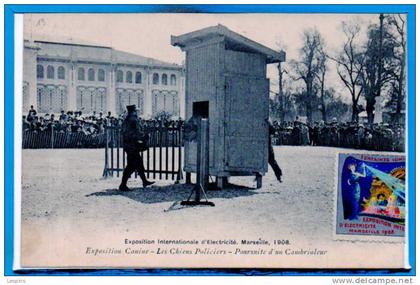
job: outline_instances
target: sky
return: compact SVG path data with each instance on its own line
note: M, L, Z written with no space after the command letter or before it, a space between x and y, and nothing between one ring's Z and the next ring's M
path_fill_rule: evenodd
M362 27L360 42L364 41L368 25L378 21L378 15L368 14L210 14L151 14L144 13L140 14L24 14L24 39L44 39L60 41L71 41L75 43L86 43L109 46L116 49L158 59L168 62L182 64L186 56L179 48L170 45L170 35L179 35L210 26L221 24L232 30L266 46L278 50L280 47L286 51L286 61L299 58L299 50L302 45L302 34L305 29L317 28L324 39L326 44L326 51L332 55L337 54L346 39L340 27L343 21L354 21L359 23ZM337 74L334 62L328 62L327 87L333 87L346 102L350 102L350 96L344 88ZM278 92L277 83L278 79L276 66L272 63L268 68L267 76L271 82L270 89L274 92Z

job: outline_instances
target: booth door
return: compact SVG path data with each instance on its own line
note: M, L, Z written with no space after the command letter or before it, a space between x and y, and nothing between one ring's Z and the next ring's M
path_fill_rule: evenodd
M269 115L269 80L265 78L260 78L248 76L235 76L226 76L225 107L226 124L225 133L225 166L228 171L263 172L267 172L268 154L268 125L266 121Z

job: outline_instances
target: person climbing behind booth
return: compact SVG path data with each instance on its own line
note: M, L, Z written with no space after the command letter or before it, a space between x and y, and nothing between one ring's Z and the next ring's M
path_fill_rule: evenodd
M281 183L282 181L282 171L277 162L275 158L274 149L273 151L272 142L271 136L272 138L273 134L274 136L276 131L272 124L267 120L267 121L269 128L269 132L268 141L269 139L268 146L269 146L268 153L268 162L272 168L278 181Z

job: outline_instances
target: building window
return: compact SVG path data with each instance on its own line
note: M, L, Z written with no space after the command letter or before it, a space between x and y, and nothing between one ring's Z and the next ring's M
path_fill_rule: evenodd
M126 83L132 83L132 72L131 71L127 71L126 74Z
M95 72L93 68L89 68L88 71L88 80L90 81L94 81L95 79Z
M77 94L76 100L76 104L77 110L82 110L82 109L88 113L90 113L92 108L92 102L91 95L89 89L83 87L79 87L78 86L76 96Z
M136 72L135 79L135 83L140 84L142 83L142 76L141 72Z
M106 88L95 88L93 87L87 88L79 86L76 92L76 106L77 110L84 110L84 112L89 113L94 112L92 111L98 112L102 111L102 112L106 111L106 99L107 92Z
M29 97L29 82L24 81L23 84L22 97L23 105L22 103L23 110L25 113L28 109L29 110L30 105L29 102L30 98Z
M50 65L47 67L47 78L50 79L54 79L54 67Z
M179 116L179 106L178 93L175 91L171 92L165 91L152 90L152 110L153 114L157 114L163 112L164 112L170 115L177 117Z
M44 108L45 108L46 104L45 88L43 85L38 85L37 88L37 101L38 111L41 112L45 112Z
M144 97L143 90L139 89L125 89L119 88L116 90L117 100L117 112L120 114L124 113L125 110L127 105L131 105L135 104L139 110L138 113L140 115L144 114L143 113Z
M168 83L168 81L167 74L163 74L162 77L162 83L163 85L167 85Z
M58 101L59 99L59 105L58 105L56 110L53 110L56 112L67 109L67 90L66 86L60 86L58 90L58 94L59 96Z
M59 66L57 71L58 79L62 79L63 81L65 78L65 68L63 66Z
M159 74L155 73L153 75L153 84L155 85L159 84Z
M118 70L117 73L117 82L123 82L123 72L120 70Z
M78 80L83 81L85 80L85 72L84 68L80 67L79 69L78 67Z
M43 79L44 77L44 67L41 65L37 65L37 78L39 79Z
M105 71L103 69L99 69L98 72L98 81L103 81L101 82L105 81Z
M104 112L106 111L106 89L104 88L99 88L96 93L96 97L95 102L94 111L99 112L101 111Z
M175 86L176 84L176 75L174 74L172 74L170 78L170 85Z
M67 91L66 86L49 85L47 86L42 85L38 85L37 90L37 96L38 108L39 112L48 112L57 113L61 111L66 109L67 105Z

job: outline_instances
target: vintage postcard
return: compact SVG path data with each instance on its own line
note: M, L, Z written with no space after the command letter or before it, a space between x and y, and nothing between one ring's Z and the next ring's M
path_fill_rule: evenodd
M378 13L364 14L195 13L65 14L26 13L17 17L15 35L17 46L14 56L23 63L17 71L15 149L15 270L50 268L169 268L400 269L409 268L407 247L409 198L406 182L406 157L407 62L407 14Z

